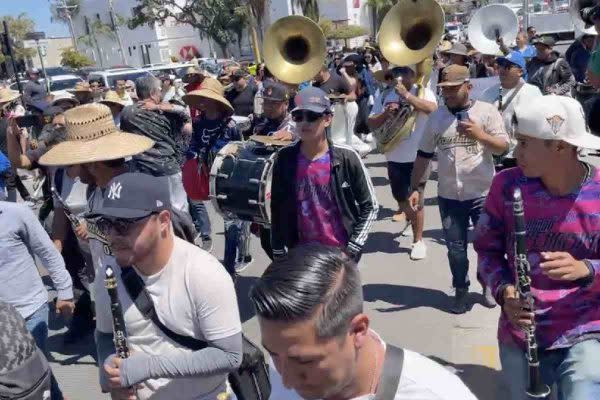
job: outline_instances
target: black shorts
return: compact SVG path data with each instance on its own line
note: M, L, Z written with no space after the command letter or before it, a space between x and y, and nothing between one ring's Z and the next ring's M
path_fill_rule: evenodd
M391 188L394 199L398 202L404 202L408 200L410 187L411 176L414 163L406 163L388 162L388 174ZM431 169L431 165L429 165L423 179L418 186L418 191L420 195L420 206L424 207L424 197L423 193L425 188L426 183L430 175Z

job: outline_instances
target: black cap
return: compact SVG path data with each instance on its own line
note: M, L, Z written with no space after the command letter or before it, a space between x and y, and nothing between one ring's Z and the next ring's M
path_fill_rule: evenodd
M553 47L556 43L554 38L550 36L539 36L541 37L537 37L532 40L532 45L541 44L549 47Z
M155 177L151 175L139 173L125 173L114 178L110 181L104 194L103 203L101 209L93 216L103 216L107 217L131 219L144 217L163 210L169 210L171 207L170 200L169 183L167 177Z
M289 101L289 96L287 88L283 85L279 83L275 82L268 82L264 84L264 88L262 94L262 99L267 100L280 102Z

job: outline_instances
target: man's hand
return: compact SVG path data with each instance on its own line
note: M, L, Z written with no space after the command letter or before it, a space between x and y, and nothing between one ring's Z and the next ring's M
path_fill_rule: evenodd
M137 400L136 392L134 388L121 388L117 389L111 389L110 393L111 397L112 400Z
M502 309L505 314L513 326L520 329L523 329L531 326L534 316L534 314L527 309L527 304L523 299L519 299L518 300L516 286L510 285L505 287L502 295L503 297L503 305Z
M83 241L87 241L88 239L88 235L87 226L85 220L81 219L80 218L80 222L79 226L74 229L75 235L76 233L77 238Z
M406 99L409 95L410 94L407 88L403 84L401 79L397 79L396 85L395 88L396 93L402 98Z
M419 199L420 193L416 190L412 190L408 199L408 202L411 209L415 212L419 210L420 206L419 205Z
M544 274L551 279L559 281L575 281L589 276L590 272L588 267L583 261L574 259L573 256L566 252L542 252L541 254L544 261L539 264Z
M481 127L473 122L473 121L469 119L467 120L463 120L458 122L457 127L457 131L461 134L479 142L486 134Z
M293 136L292 135L288 130L284 128L272 134L272 139L277 140L292 140Z
M38 148L38 142L37 140L32 138L32 139L29 140L29 145L30 149L35 150Z
M75 308L75 305L73 299L63 300L57 299L55 308L56 312L56 314L59 314L67 321L71 319Z
M105 372L108 379L110 389L122 389L120 375L120 368L122 360L114 354L109 360L108 358L105 362L103 366Z

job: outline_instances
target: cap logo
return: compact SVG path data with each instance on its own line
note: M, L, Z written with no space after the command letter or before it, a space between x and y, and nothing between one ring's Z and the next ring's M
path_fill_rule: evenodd
M552 131L553 131L554 135L557 135L559 130L560 130L565 121L565 119L558 115L555 115L551 117L547 117L546 119L549 124Z
M315 97L310 97L309 100L310 103L320 103L321 101L321 97L313 96Z
M162 207L164 205L162 201L158 200L156 200L156 206L158 207Z
M122 185L120 182L113 182L109 188L109 192L107 196L110 200L113 200L120 199L121 195Z

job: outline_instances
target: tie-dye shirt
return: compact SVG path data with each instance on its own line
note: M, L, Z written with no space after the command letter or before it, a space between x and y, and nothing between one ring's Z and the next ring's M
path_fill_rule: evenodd
M319 243L330 246L343 247L347 245L348 239L331 185L331 170L330 153L328 152L319 158L311 161L305 158L300 151L296 172L296 196L298 208L297 212L300 243Z
M498 299L498 290L502 285L515 283L512 193L517 185L522 192L526 225L526 239L527 257L531 267L531 290L535 303L536 332L539 346L543 349L552 349L568 347L588 338L600 338L600 172L590 165L590 174L577 191L565 196L553 196L545 188L539 179L526 178L519 167L503 171L495 176L476 230L475 250L478 254L478 269L480 280L493 290ZM545 251L568 252L577 260L588 260L594 272L593 281L586 286L579 283L553 280L542 274L540 265L541 253ZM501 313L498 332L498 338L501 343L524 346L523 334L512 326L505 315Z

